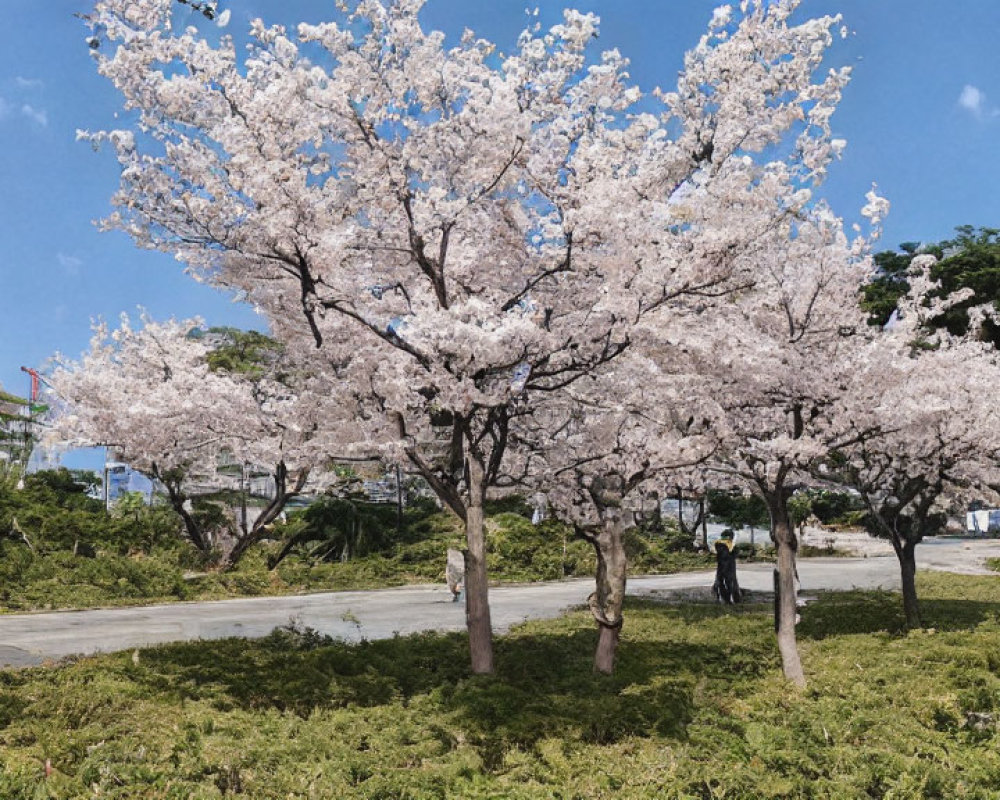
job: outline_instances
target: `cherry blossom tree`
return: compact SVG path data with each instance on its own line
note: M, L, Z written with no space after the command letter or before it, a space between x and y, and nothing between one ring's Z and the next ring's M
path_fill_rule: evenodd
M520 477L523 485L544 493L549 507L556 516L571 525L576 535L593 545L596 557L595 590L587 600L599 632L594 661L595 671L611 675L623 624L623 607L627 578L627 560L624 537L642 506L644 489L660 484L666 473L705 460L713 451L714 439L700 394L692 394L692 377L671 374L635 348L608 366L607 374L594 375L535 405L531 416L517 419L513 435L520 448L511 463L528 454ZM606 392L609 385L617 387L613 397Z
M398 447L466 526L467 615L474 672L493 670L482 507L486 491L500 479L512 421L538 396L561 390L614 360L630 346L635 321L669 306L678 293L712 294L732 278L732 259L796 208L802 183L818 180L844 144L830 135L829 118L848 76L842 69L813 80L838 18L790 23L796 0L748 2L717 10L706 34L688 56L676 90L645 97L629 81L626 59L613 50L588 65L587 47L597 33L597 17L568 10L559 26L525 31L509 55L470 32L448 49L441 33L422 31L418 17L423 0L345 2L338 21L288 29L254 21L249 55L239 57L231 37L209 43L194 29L174 31L170 0L99 0L89 20L104 44L96 49L99 70L121 91L138 128L81 135L113 147L123 171L107 226L125 229L142 246L174 252L200 279L241 292L276 323L298 314L329 364L352 359L359 390L397 427Z
M326 461L317 450L320 445L313 402L304 402L305 393L294 390L287 374L278 380L276 364L265 361L252 373L212 369L213 344L201 335L198 320L155 322L145 317L139 330L123 315L120 327L112 332L105 323L96 324L90 350L77 362L62 359L48 380L61 401L62 412L55 418L52 435L75 445L107 445L136 469L158 480L165 487L170 504L182 520L186 537L200 552L220 559L226 569L233 568L279 515L288 501L301 492L315 464ZM243 468L247 464L266 467L274 482L274 494L253 521L232 518L222 531L204 527L191 507L191 484L197 482L218 485L217 467L223 457Z
M973 353L966 347L942 353L931 353L918 357L912 373L887 390L875 410L882 425L880 435L865 438L838 454L846 459L832 469L846 484L859 491L869 513L874 535L889 539L900 565L903 608L908 627L920 627L920 614L915 582L917 545L928 535L942 531L950 512L964 501L988 492L985 476L995 468L990 459L990 427L996 427L995 410L985 408L982 382L987 376L999 377L992 355L977 347Z
M996 461L998 424L996 403L987 388L1000 380L997 355L991 343L948 334L947 330L930 328L927 323L966 300L967 292L942 295L939 282L932 278L933 255L920 255L911 260L909 291L900 298L892 325L878 336L840 413L856 421L863 420L878 435L862 437L834 455L827 472L859 492L867 508L876 535L889 538L900 564L903 607L908 627L920 626L920 614L915 582L917 546L925 536L942 529L949 512L963 501L992 494L991 487L998 486ZM975 320L994 315L990 306L966 308Z
M704 373L714 375L714 398L724 411L725 422L716 429L723 441L718 453L718 470L728 478L738 477L766 502L771 518L771 534L777 548L777 596L778 642L786 678L803 686L805 679L795 640L795 564L797 541L787 504L794 488L810 481L814 467L828 454L866 432L852 419L837 412L863 362L865 323L858 301L860 286L871 267L865 238L848 242L840 222L823 203L805 199L803 205L779 224L773 237L761 249L757 282L737 302L718 308L715 337L706 336L698 345ZM888 205L873 191L863 212L877 224Z

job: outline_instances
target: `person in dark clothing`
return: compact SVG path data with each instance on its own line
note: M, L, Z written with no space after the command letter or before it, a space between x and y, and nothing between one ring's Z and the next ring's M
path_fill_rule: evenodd
M728 604L738 603L741 599L741 592L739 588L736 573L736 560L734 534L731 529L725 529L715 544L715 550L717 558L717 566L715 582L713 586L713 591L718 601Z

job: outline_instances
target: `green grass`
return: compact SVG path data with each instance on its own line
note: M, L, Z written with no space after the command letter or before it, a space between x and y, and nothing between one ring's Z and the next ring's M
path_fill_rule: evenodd
M497 676L490 678L469 675L464 636L430 634L348 646L305 631L277 631L265 640L191 643L81 660L61 666L0 673L0 797L6 798L540 798L997 798L1000 785L1000 578L920 574L918 583L929 628L903 633L899 597L888 593L826 595L805 609L799 632L810 688L791 693L781 679L767 609L629 603L616 676L594 676L589 665L596 634L586 613L525 625L497 641Z
M96 558L79 557L64 549L35 555L18 542L0 542L0 612L117 606L247 596L261 596L323 591L365 589L443 581L446 549L464 547L460 522L450 514L436 513L416 521L388 550L343 562L314 562L296 555L286 559L273 571L267 569L266 556L278 547L267 543L250 551L235 571L228 573L192 569L191 549L181 542L126 554L105 548L98 550ZM488 565L492 582L528 582L594 575L595 559L591 545L569 536L565 527L549 521L537 526L515 513L499 513L488 519ZM632 534L627 541L631 573L666 573L714 567L714 556L672 551L668 537Z

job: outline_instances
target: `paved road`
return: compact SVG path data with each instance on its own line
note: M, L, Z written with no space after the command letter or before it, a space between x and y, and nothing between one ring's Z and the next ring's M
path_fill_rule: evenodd
M166 642L236 636L259 637L290 621L348 641L383 638L426 630L464 631L464 604L452 602L450 593L441 585L358 592L338 592L296 596L243 599L102 610L0 615L0 666L26 666L69 655L123 650ZM592 579L491 588L491 607L495 630L501 632L526 619L555 617L572 606L583 604L594 586ZM899 588L898 565L893 555L862 558L817 558L800 560L799 571L802 592L859 588ZM981 562L985 556L1000 556L1000 541L974 542L943 540L918 547L920 567L961 571L982 571ZM713 572L704 572L629 578L628 589L632 595L652 595L687 590L703 590L711 585ZM740 584L751 591L766 592L772 587L771 564L740 565Z

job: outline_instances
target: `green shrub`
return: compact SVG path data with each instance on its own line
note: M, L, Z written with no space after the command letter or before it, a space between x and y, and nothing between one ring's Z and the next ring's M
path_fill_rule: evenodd
M920 573L918 583L929 628L905 633L897 595L875 591L822 595L805 609L798 633L809 687L795 692L782 680L769 609L685 606L629 601L615 676L593 675L592 657L596 634L588 612L523 625L496 640L496 675L470 675L465 636L426 634L347 646L308 628L281 628L263 639L195 642L71 661L56 667L0 672L0 796L7 798L327 798L621 798L937 798L979 800L995 797L1000 777L1000 579Z
M273 572L266 565L282 547L281 541L267 541L249 551L235 571L219 574L210 559L180 536L180 520L169 507L137 504L107 514L100 503L83 502L80 509L58 505L80 488L61 474L40 479L30 494L0 489L0 531L4 514L16 516L32 547L17 538L0 539L0 608L8 610L72 608L343 589L356 589L442 581L447 548L464 548L464 532L458 518L425 501L405 510L403 532L397 532L395 507L383 506L366 510L356 505L350 514L365 514L363 538L356 529L345 554L344 504L329 502L292 514L288 522L275 527L274 537L293 537L311 525L317 535L294 548ZM576 538L570 528L551 519L534 526L526 516L527 506L516 498L507 498L497 507L509 509L488 518L488 563L491 581L537 581L594 575L595 557L591 544ZM625 539L632 574L711 568L712 558L676 550L677 542L670 525L663 531L630 530ZM204 514L222 513L210 504L199 506Z

